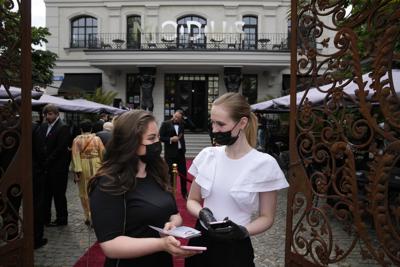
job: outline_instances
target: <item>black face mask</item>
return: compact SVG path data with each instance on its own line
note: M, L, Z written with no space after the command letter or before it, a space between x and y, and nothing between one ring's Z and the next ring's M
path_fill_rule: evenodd
M162 149L161 142L159 141L148 145L145 145L146 149L146 154L144 155L139 155L140 160L145 163L147 163L159 157L161 157L160 156Z
M210 132L210 136L217 144L221 145L225 145L229 146L234 144L237 140L239 136L240 132L240 130L236 136L232 136L232 131L236 126L239 122L235 124L231 130L224 132Z

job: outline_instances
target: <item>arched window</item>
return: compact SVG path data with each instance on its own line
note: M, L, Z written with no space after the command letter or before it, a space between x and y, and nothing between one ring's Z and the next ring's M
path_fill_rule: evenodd
M207 24L207 20L199 16L191 15L190 15L179 18L177 21L178 27L177 26L178 36L178 47L183 48L206 48L206 38L204 32L205 27ZM200 27L197 26L200 25Z
M130 49L138 49L140 48L141 40L141 17L136 15L132 15L127 17L127 39L126 37L127 43L127 48Z
M81 16L71 20L71 43L70 47L75 48L86 48L91 46L91 44L95 42L97 35L97 19L93 17L89 16Z
M242 20L244 23L243 29L244 35L243 49L255 49L257 48L258 22L258 18L255 16L243 16Z

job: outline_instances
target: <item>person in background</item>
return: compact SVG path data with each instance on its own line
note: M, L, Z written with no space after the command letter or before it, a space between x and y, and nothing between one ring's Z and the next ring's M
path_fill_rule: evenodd
M172 166L175 162L177 165L180 179L181 191L183 198L187 199L187 171L185 154L186 152L186 147L184 133L183 114L183 110L176 110L171 120L165 121L162 124L160 128L160 139L164 144L164 157L169 167L169 172L172 180Z
M78 183L79 191L79 195L84 213L86 225L90 225L90 213L87 189L89 180L95 175L101 164L103 156L104 148L103 144L100 138L94 134L91 133L92 125L89 120L83 120L80 124L81 134L76 137L73 141L72 148L72 156L71 169L74 174L74 182Z
M103 130L103 124L108 121L108 114L104 113L101 113L100 116L99 120L94 123L93 126L93 133L96 133Z
M32 123L32 179L33 211L34 235L34 249L37 249L47 244L48 240L44 236L44 212L45 190L45 179L43 162L38 159L44 158L44 155L40 155L39 153L43 152L43 148L45 144L39 130L41 121Z
M267 120L265 116L265 114L257 113L258 124L257 137L257 150L261 151L265 151L265 143L266 135L265 135L267 124Z
M103 130L96 133L96 134L101 140L104 146L107 144L111 137L113 127L113 123L111 122L105 122L103 125Z
M44 144L38 154L41 158L37 159L42 162L44 170L46 193L44 207L44 217L45 225L50 227L55 226L63 226L68 224L68 215L66 193L68 179L69 155L68 147L70 140L70 134L69 127L63 123L59 116L59 110L54 104L48 104L43 109L43 114L46 122L40 125L39 131L40 136ZM51 212L52 198L54 201L56 212L56 219L51 222Z
M151 225L169 230L182 224L182 219L177 209L169 181L168 167L160 155L161 151L158 128L154 116L149 112L142 110L132 110L119 116L114 125L113 134L107 146L107 152L101 167L89 185L89 195L93 228L106 258L104 266L130 266L151 267L155 266L172 267L173 263L171 255L184 257L193 255L197 252L180 248L180 241L171 236L160 237L159 233L148 226Z
M189 213L198 218L196 228L202 232L201 236L190 239L189 245L206 246L208 250L202 254L187 258L185 262L186 267L222 266L237 267L249 267L254 266L254 254L250 236L264 232L272 226L275 214L277 197L277 191L288 186L286 179L275 159L271 156L256 150L257 118L251 111L250 106L244 97L237 93L226 93L215 100L211 108L212 136L218 146L203 149L194 160L189 171L195 178L192 184L188 198L187 207ZM226 221L220 224L211 224L216 221ZM252 218L252 214L256 212L256 217Z

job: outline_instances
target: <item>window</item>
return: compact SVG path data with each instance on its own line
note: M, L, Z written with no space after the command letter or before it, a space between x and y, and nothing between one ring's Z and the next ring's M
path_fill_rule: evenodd
M131 73L127 75L127 79L126 98L126 102L128 107L132 109L136 109L140 108L140 91L139 74Z
M254 16L243 16L242 22L243 21L244 22L243 31L244 32L243 49L256 49L257 47L258 22L258 18Z
M139 16L130 16L128 17L127 18L127 38L126 36L127 44L127 48L130 49L139 49L141 44L141 17Z
M242 95L248 100L249 104L255 104L257 101L257 75L243 75L242 90Z
M96 42L97 36L97 19L89 16L82 16L71 20L71 41L70 48L87 48L92 46L98 42Z
M178 47L183 48L205 48L206 44L206 37L204 31L205 27L207 24L207 20L203 18L198 16L193 16L192 15L188 16L182 17L177 20L178 28L177 26L178 42ZM201 25L200 29L197 25L190 24L190 29L188 26L188 22L192 22L192 21L200 24Z

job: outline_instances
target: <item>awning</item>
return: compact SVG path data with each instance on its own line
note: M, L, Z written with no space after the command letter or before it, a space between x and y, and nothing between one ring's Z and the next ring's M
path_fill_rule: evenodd
M58 95L67 95L84 93L88 93L95 92L96 89L102 86L102 73L86 73L84 74L65 74L63 81L58 91Z

